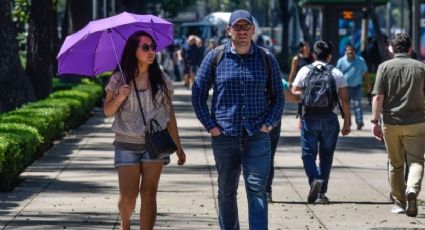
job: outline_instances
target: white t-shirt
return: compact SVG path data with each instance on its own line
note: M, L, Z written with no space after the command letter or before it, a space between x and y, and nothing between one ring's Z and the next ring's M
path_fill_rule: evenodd
M294 81L292 85L298 87L303 88L305 81L306 78L310 70L307 66L303 66L298 72ZM343 77L343 73L338 69L335 66L332 70L332 75L334 76L337 89L345 87L347 87L347 82L345 78ZM320 64L324 66L328 63L326 63L321 61L316 61L312 63L315 67L316 66Z

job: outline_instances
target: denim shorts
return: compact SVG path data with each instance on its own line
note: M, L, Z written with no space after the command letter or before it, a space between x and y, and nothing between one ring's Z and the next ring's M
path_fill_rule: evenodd
M142 162L151 162L164 161L164 165L166 165L170 163L170 159L169 157L162 159L150 159L147 151L139 151L127 150L116 147L115 149L114 166L116 168L120 166L138 165Z

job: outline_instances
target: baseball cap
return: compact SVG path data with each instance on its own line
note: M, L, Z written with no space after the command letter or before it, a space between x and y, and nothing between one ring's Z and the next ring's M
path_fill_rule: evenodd
M253 19L249 12L245 10L237 10L233 12L232 11L229 21L229 25L232 26L236 24L239 20L244 20L251 24L253 24Z

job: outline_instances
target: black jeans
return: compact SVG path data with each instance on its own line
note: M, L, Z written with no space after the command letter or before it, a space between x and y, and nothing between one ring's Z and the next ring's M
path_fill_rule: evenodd
M271 193L272 191L272 184L274 176L274 160L275 154L280 136L281 128L281 122L279 121L278 125L271 130L269 134L270 134L271 152L270 170L268 178L266 187L266 191L267 193Z

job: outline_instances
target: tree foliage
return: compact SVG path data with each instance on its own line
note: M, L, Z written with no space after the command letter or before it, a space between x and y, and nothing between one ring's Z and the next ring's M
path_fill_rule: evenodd
M119 11L124 11L124 10L129 12L142 14L151 13L157 15L164 14L165 17L175 17L178 13L186 10L190 6L196 3L196 0L122 0L117 2Z

